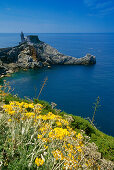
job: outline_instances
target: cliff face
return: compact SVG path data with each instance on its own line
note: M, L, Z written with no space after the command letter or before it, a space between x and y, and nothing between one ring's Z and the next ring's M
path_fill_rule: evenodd
M64 64L81 65L86 65L95 64L96 62L96 57L89 54L88 54L84 57L80 58L70 57L72 56L67 56L58 52L56 49L47 44L43 42L38 39L38 43L36 40L35 43L29 41L29 42L20 43L20 45L13 47L8 48L4 48L0 49L0 74L9 72L9 70L15 71L19 69L20 69L39 68L48 65Z

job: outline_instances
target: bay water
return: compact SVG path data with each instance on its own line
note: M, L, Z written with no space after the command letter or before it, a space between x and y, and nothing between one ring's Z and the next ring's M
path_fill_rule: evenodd
M37 97L41 87L45 78L48 77L48 80L40 96L40 100L45 100L49 102L54 102L57 104L57 108L68 113L80 116L84 118L89 117L91 120L94 112L93 106L98 96L100 97L100 106L97 111L95 115L95 119L94 123L97 128L107 134L114 136L114 33L107 34L109 33L85 34L44 34L39 34L35 34L39 36L40 40L45 42L49 44L59 50L62 54L68 55L79 58L85 56L87 52L96 56L96 61L97 61L95 65L87 66L67 65L53 66L49 69L50 68L43 68L36 70L21 71L17 73L15 73L10 77L6 78L10 83L11 87L14 88L14 94L17 94L21 97L28 96L26 97L32 98ZM0 48L18 45L20 38L19 34L5 34L0 33Z

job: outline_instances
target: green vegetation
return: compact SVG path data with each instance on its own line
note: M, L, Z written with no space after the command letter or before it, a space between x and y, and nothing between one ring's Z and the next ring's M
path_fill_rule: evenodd
M86 133L85 134L89 136L90 137L90 141L95 143L98 147L99 152L103 155L101 156L112 161L114 161L114 137L110 136L107 135L97 129L91 125L89 121L84 119L79 116L75 116L70 114L68 114L64 112L59 112L58 110L58 114L64 118L65 118L67 114L67 116L71 116L73 119L70 123L71 128L77 131L82 130ZM56 114L57 110L58 109L52 109L51 105L48 102L36 99L34 99L34 102L35 104L38 103L42 104L44 107L42 111L42 114L47 114L45 113L51 112L55 114ZM27 102L31 102L26 99L22 99L16 96L9 94L8 95L4 97L4 101L7 105L10 101L16 101L23 102L21 101Z
M35 99L31 100L27 98L24 99L20 98L16 95L12 95L10 92L10 86L4 81L4 86L0 86L0 169L4 170L5 169L13 170L28 169L55 170L66 169L99 169L109 169L113 168L113 163L110 161L114 161L114 138L103 133L94 127L93 123L96 110L99 104L99 97L95 105L95 109L92 121L90 122L78 116L76 116L62 112L56 108L56 104L51 102L51 106L48 102ZM40 95L45 84L45 81L39 94Z

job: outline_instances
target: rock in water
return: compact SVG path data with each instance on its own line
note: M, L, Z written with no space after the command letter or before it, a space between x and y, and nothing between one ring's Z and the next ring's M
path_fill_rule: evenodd
M39 68L48 65L71 65L88 65L95 64L96 62L96 57L92 55L88 54L84 57L80 58L70 57L72 56L67 56L59 52L54 48L47 44L39 40L38 36L26 36L28 37L24 38L24 42L22 42L17 46L13 47L5 48L0 49L0 67L1 73L8 71L9 69L14 71L14 72L18 70L18 69L22 69Z

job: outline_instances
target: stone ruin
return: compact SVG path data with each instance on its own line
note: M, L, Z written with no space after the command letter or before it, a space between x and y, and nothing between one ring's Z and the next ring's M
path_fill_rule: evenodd
M29 35L26 37L24 37L24 33L22 31L20 35L21 37L21 43L20 44L24 43L25 42L29 43L30 44L39 43L40 41L37 35Z

